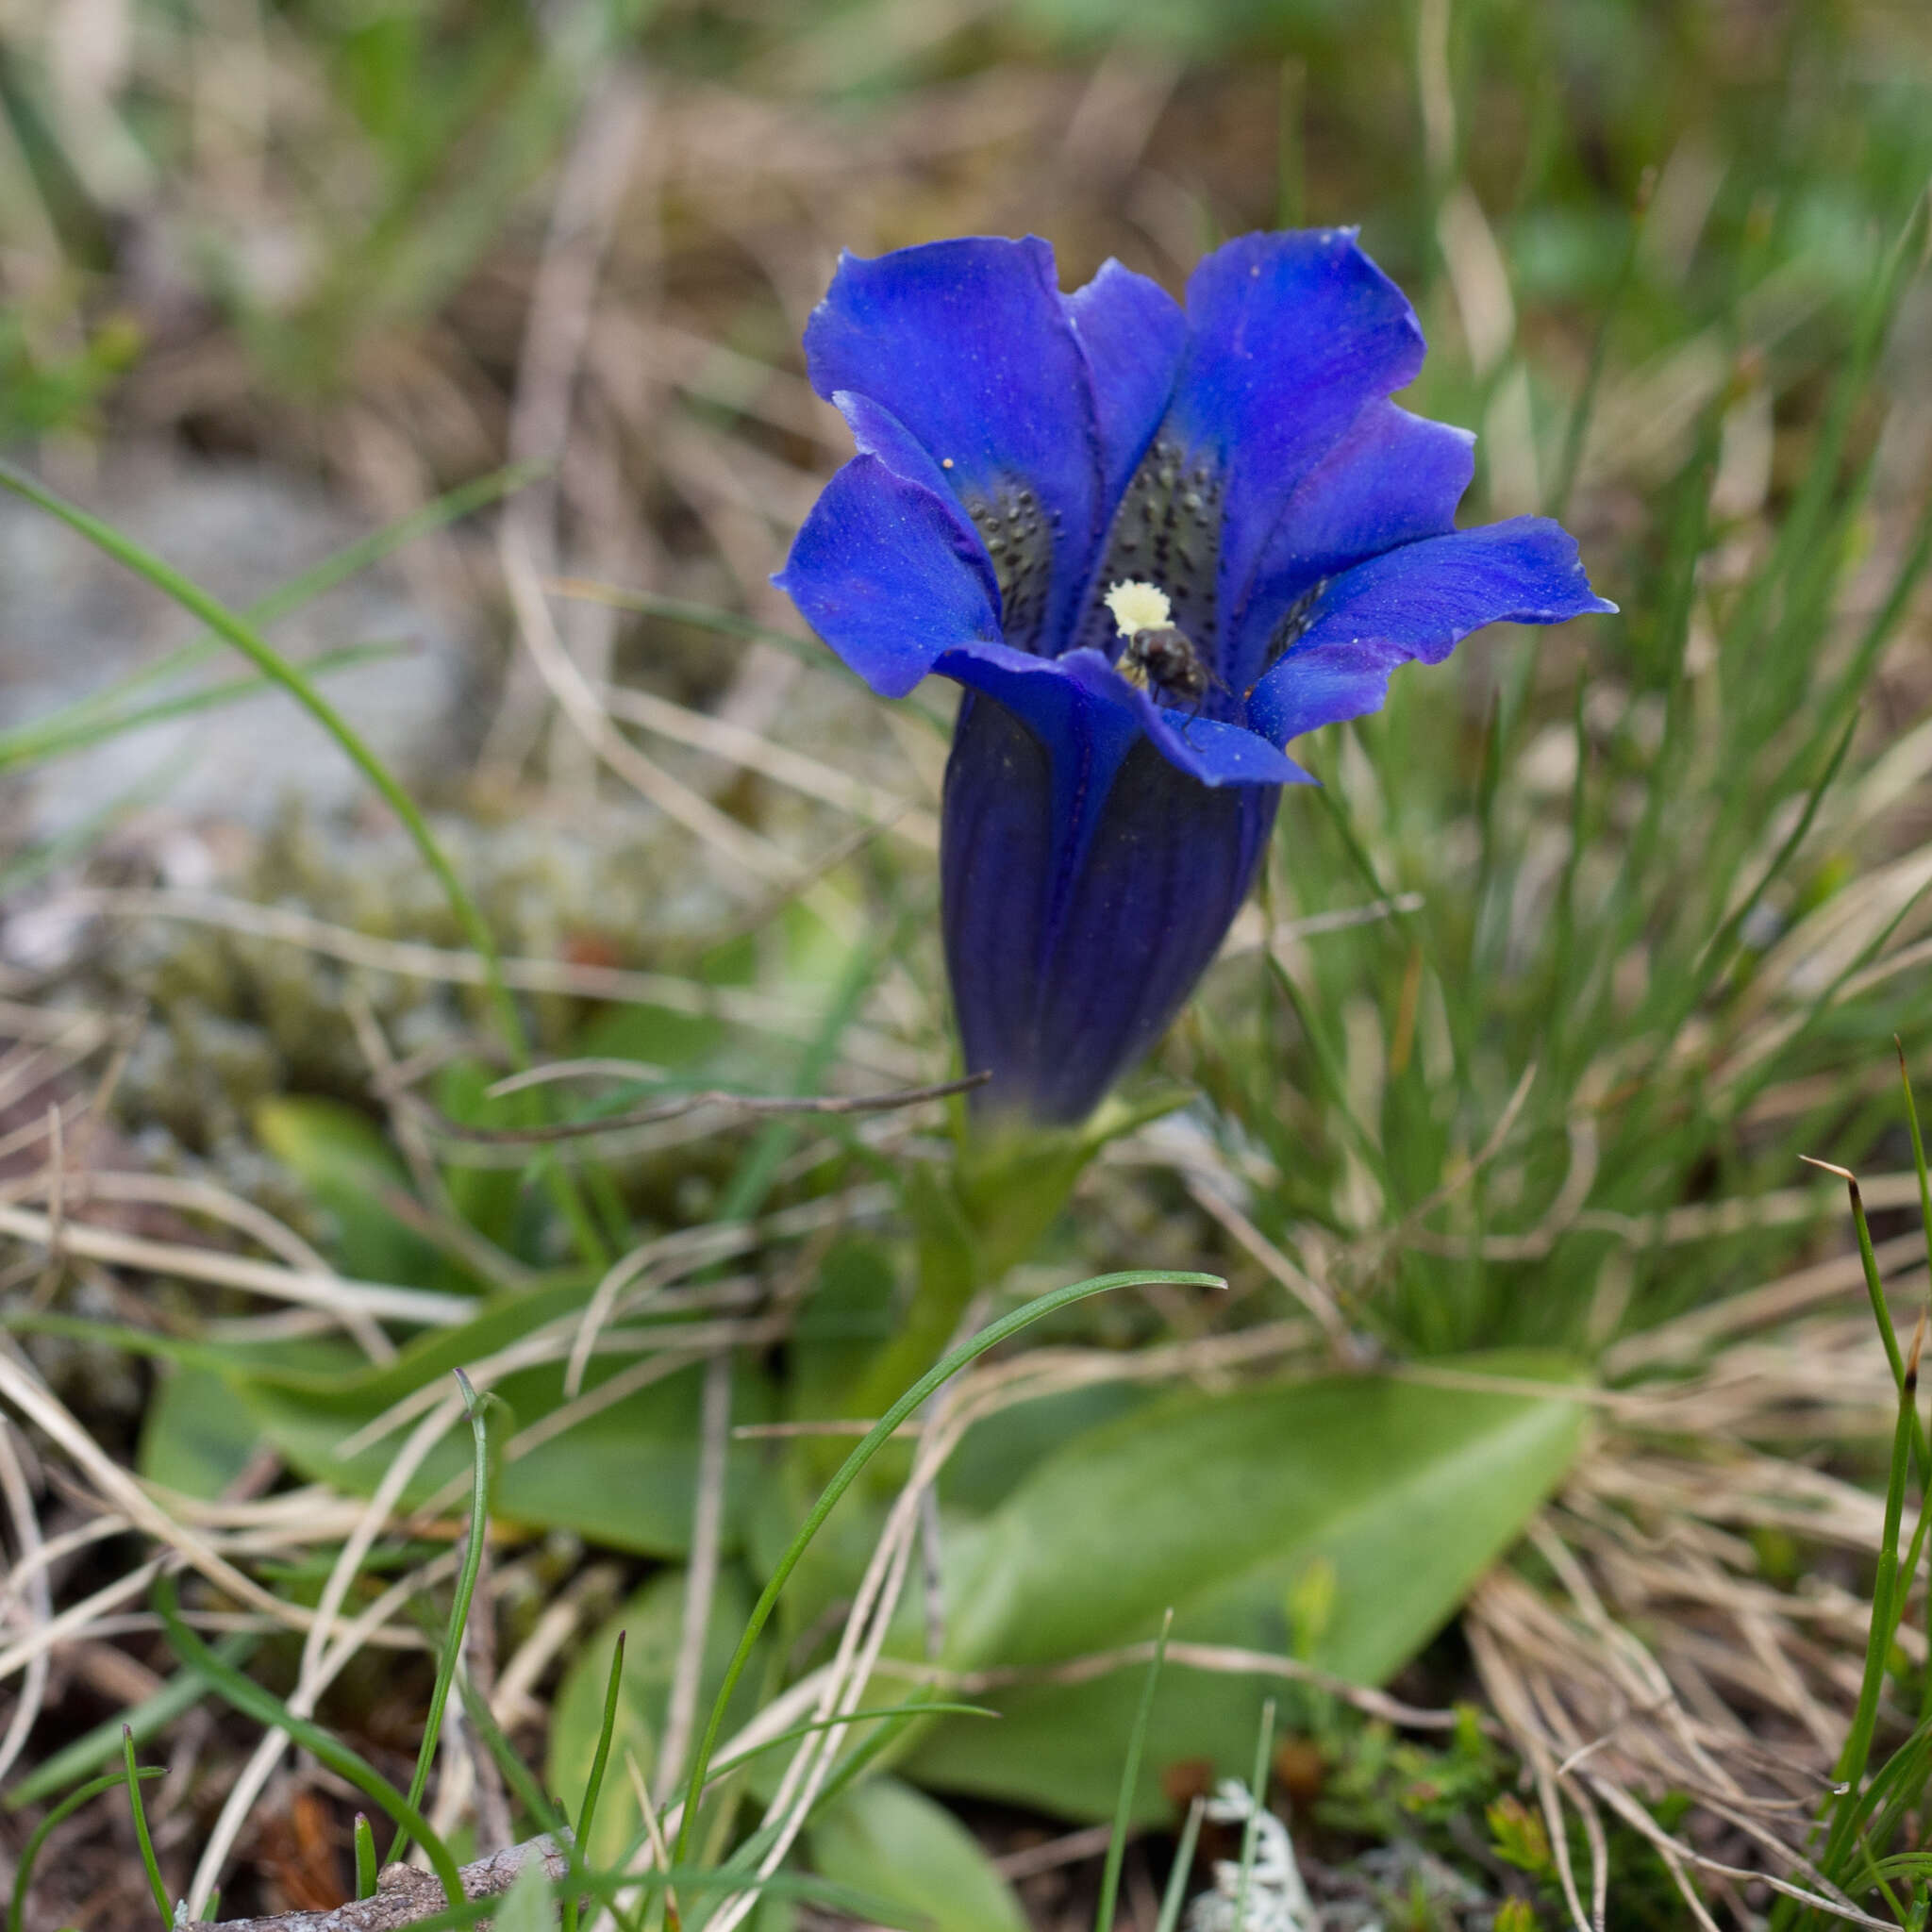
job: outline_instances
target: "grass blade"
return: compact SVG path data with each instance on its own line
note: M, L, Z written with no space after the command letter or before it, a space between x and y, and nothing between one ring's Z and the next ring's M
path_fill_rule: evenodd
M500 469L451 491L399 521L338 551L246 608L246 622L263 627L319 597L410 543L521 488L549 468L548 463L527 462ZM204 634L108 688L84 695L46 716L0 733L0 771L48 755L45 747L141 691L192 669L218 655L225 645L221 637Z
M1180 1923L1180 1910L1189 1899L1189 1876L1194 1873L1194 1847L1202 1835L1202 1818L1208 1814L1208 1800L1196 1799L1189 1808L1189 1815L1180 1827L1180 1841L1174 1845L1174 1861L1167 1874L1167 1890L1161 1893L1161 1916L1154 1924L1154 1932L1174 1932Z
M1928 1172L1923 1138L1902 1042L1894 1035L1922 1211L1922 1226L1927 1244L1928 1264L1932 1264L1932 1183L1928 1183Z
M1175 1932L1185 1902L1187 1884L1192 1869L1196 1845L1205 1812L1206 1800L1198 1795L1190 1806L1176 1847L1167 1884L1162 1898L1155 1932Z
M1544 507L1544 513L1559 521L1565 514L1580 465L1589 425L1593 414L1607 362L1611 328L1628 294L1656 184L1656 170L1648 167L1641 177L1631 209L1618 263L1599 314L1583 381L1567 423L1557 473Z
M576 1831L578 1845L589 1844L614 1732L627 1633L620 1631L614 1644L597 1743L585 1789ZM563 1932L575 1932L577 1914L575 1891L566 1891L561 1909Z
M377 1890L378 1871L373 1828L366 1813L358 1812L355 1817L353 1836L356 1874L356 1898L359 1900L373 1897Z
M1928 1183L1928 1172L1922 1132L1902 1041L1895 1034L1894 1041L1898 1059L1922 1211L1922 1229L1927 1245L1928 1264L1932 1264L1932 1183ZM1922 1486L1928 1493L1922 1497L1921 1520L1907 1570L1906 1594L1909 1595L1911 1576L1916 1574L1918 1543L1924 1540L1926 1525L1928 1502L1932 1502L1932 1484L1926 1484L1922 1469ZM1932 1666L1928 1666L1921 1678L1920 1726L1932 1721ZM1927 528L1932 531L1932 506L1928 506Z
M1809 791L1798 820L1755 884L1714 935L1683 981L1662 1028L1665 1037L1673 1036L1731 961L1741 934L1768 890L1781 875L1807 836L1823 800L1836 779L1852 742L1858 721L1856 713L1847 723L1819 779Z
M465 1373L459 1367L452 1371L460 1385L473 1435L473 1486L470 1522L463 1563L458 1576L408 1800L412 1808L421 1806L441 1736L450 1688L459 1662L468 1618L482 1560L488 1524L489 1474L488 1400L479 1401ZM406 1856L410 1843L408 1827L399 1830L387 1862L395 1863Z
M131 1731L136 1746L142 1745L186 1712L209 1690L208 1681L192 1669L183 1671L120 1720L110 1718L54 1754L30 1774L11 1785L0 1802L9 1811L40 1802L108 1761L118 1749L123 1729ZM230 1665L240 1669L256 1648L260 1639L253 1632L237 1632L222 1640L215 1655Z
M173 1906L155 1854L141 1790L141 1779L131 1730L124 1724L123 1736L125 1776L141 1859L163 1928L172 1927L174 1921Z
M619 1902L628 1890L675 1897L679 1891L712 1892L751 1890L816 1900L860 1921L906 1927L906 1932L923 1932L883 1901L824 1880L782 1872L760 1879L756 1873L737 1873L731 1864L714 1868L675 1866L645 1872L591 1867L562 1816L516 1753L486 1705L466 1681L458 1684L475 1734L491 1755L521 1805L541 1829L551 1835L566 1857L569 1868L561 1886L592 1893L627 1928L639 1924L636 1914L626 1915ZM470 1923L443 1913L438 1919L420 1922L424 1932L439 1923ZM745 1853L741 1845L733 1860Z
M1898 1572L1898 1541L1916 1411L1919 1361L1926 1326L1923 1315L1910 1343L1900 1383L1897 1424L1889 1473L1883 1535L1873 1590L1873 1607L1858 1704L1834 1774L1838 1788L1823 1864L1828 1876L1840 1874L1861 1809L1859 1790L1870 1756L1891 1638L1893 1599Z
M1003 1341L1060 1308L1122 1287L1161 1285L1224 1287L1222 1277L1201 1274L1133 1271L1091 1278L1031 1300L948 1353L891 1405L836 1472L778 1562L754 1607L713 1704L687 1784L693 1793L701 1792L729 1703L758 1638L786 1583L833 1507L896 1428L951 1376ZM693 1801L683 1807L675 1858L681 1864L689 1856L699 1806Z
M99 1776L75 1790L50 1810L28 1838L15 1865L13 1890L8 1906L7 1932L24 1932L25 1907L34 1865L43 1845L56 1829L83 1806L94 1798L127 1782L125 1772ZM137 1782L157 1779L165 1776L162 1767L148 1767L136 1772Z
M1174 1614L1171 1607L1165 1612L1149 1666L1124 1758L1112 1831L1108 1843L1095 1921L1096 1932L1112 1932L1121 1873L1145 1740Z
M1247 1922L1247 1905L1253 1867L1259 1838L1260 1819L1266 1807L1272 1748L1276 1712L1275 1702L1272 1697L1263 1703L1254 1770L1250 1786L1251 1806L1244 1824L1238 1884L1232 1923L1236 1932L1245 1932Z
M551 1800L499 1727L484 1698L478 1695L466 1678L458 1684L467 1716L478 1739L492 1756L508 1787L529 1816L564 1849L570 1867L565 1886L567 1896L593 1887L579 1841L572 1836L560 1807ZM597 1894L608 1904L615 1883L607 1884Z
M487 922L410 795L339 710L317 689L309 677L277 652L258 631L202 588L138 543L5 461L0 461L0 485L49 513L172 598L251 660L265 678L288 691L331 737L399 820L440 886L467 944L477 957L498 1031L516 1069L530 1065L530 1039L503 974L500 958ZM553 1163L543 1163L541 1176L587 1262L601 1267L608 1262L607 1248L569 1176Z
M425 1816L378 1771L320 1726L291 1712L283 1701L220 1659L182 1618L174 1578L163 1574L156 1582L152 1600L174 1649L183 1664L208 1678L212 1688L238 1710L267 1726L279 1729L373 1800L420 1844L447 1897L455 1905L464 1897L455 1858Z
M288 691L329 734L407 829L423 858L440 883L465 939L483 963L490 997L504 1040L520 1065L527 1062L528 1041L521 1017L504 981L493 940L483 917L411 797L349 723L306 675L265 641L256 629L198 585L126 536L4 461L0 461L0 486L50 514L199 618L213 633L247 657L269 680Z
M0 736L0 774L48 761L124 733L248 698L275 688L267 677L257 675L227 680L152 701L128 709L113 709L114 693L108 693L100 708L57 728L37 730L32 748L23 751ZM379 641L333 648L301 660L297 669L312 677L405 656L409 648L406 643Z
M1896 1388L1903 1392L1907 1363L1901 1351L1881 1278L1858 1181L1849 1170L1808 1157L1799 1157L1805 1162L1845 1180L1869 1301ZM1932 1464L1925 1435L1914 1409L1905 1412L1914 1461L1923 1486Z

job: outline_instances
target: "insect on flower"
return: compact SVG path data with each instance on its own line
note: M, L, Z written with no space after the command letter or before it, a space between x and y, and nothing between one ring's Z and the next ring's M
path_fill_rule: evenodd
M1614 608L1592 594L1567 534L1541 517L1457 531L1454 512L1474 471L1470 435L1411 415L1389 399L1418 374L1424 344L1411 307L1343 229L1244 236L1208 255L1190 278L1185 309L1156 284L1110 260L1087 287L1064 295L1044 241L963 238L842 261L805 336L810 379L845 414L858 450L813 505L778 580L820 636L882 696L903 696L931 672L965 686L944 786L941 867L945 953L967 1068L992 1075L973 1100L982 1116L1053 1125L1079 1122L1161 1034L1217 950L1255 875L1285 785L1308 781L1282 747L1302 732L1376 709L1402 662L1439 662L1467 634L1497 620L1541 625Z
M1124 640L1114 667L1131 686L1194 700L1196 708L1220 680L1192 640L1171 622L1172 613L1167 595L1156 586L1127 579L1109 588L1104 600Z

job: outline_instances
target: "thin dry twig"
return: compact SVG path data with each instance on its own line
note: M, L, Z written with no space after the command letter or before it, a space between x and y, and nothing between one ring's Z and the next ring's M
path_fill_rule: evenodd
M590 335L597 291L633 161L647 130L653 102L635 61L613 60L586 98L559 175L525 323L507 440L511 461L548 460L554 467L507 504L499 527L498 556L514 592L515 578L554 570L558 551L558 474L570 453L578 374ZM528 675L540 666L517 660L481 758L485 769L512 773L532 746L542 720L541 691Z
M488 1129L455 1121L414 1093L398 1092L395 1097L431 1124L440 1136L487 1144L531 1145L586 1139L675 1119L708 1108L756 1117L786 1115L849 1115L885 1112L954 1096L984 1084L991 1075L984 1071L944 1082L858 1096L755 1096L716 1089L688 1092L635 1109L589 1121L546 1124L525 1128Z
M338 1551L303 1642L296 1685L286 1700L297 1717L310 1717L322 1693L358 1648L356 1624L331 1647L329 1642L337 1618L366 1558L417 1470L463 1412L461 1399L438 1388L439 1401L387 1468L355 1527ZM223 1867L259 1794L291 1743L285 1732L266 1732L228 1795L204 1846L188 1895L190 1912L200 1913L211 1897Z
M1290 1657L1226 1645L1170 1641L1164 1653L1167 1665L1212 1674L1267 1677L1310 1685L1330 1693L1370 1715L1410 1730L1452 1731L1458 1721L1457 1712L1410 1705L1383 1691L1357 1684ZM1038 1685L1073 1686L1150 1663L1157 1646L1150 1641L1089 1654L1050 1665L1020 1666L965 1672L898 1658L883 1658L875 1667L877 1674L905 1678L967 1696L995 1690Z
M640 690L611 687L602 692L604 704L614 716L720 758L890 831L923 851L936 852L940 826L933 814L843 772L777 743L763 735Z
M721 1352L708 1360L700 1423L700 1449L679 1646L672 1679L657 1767L658 1790L668 1797L677 1783L693 1733L721 1554L730 1430L732 1371L730 1356Z
M158 1274L248 1290L273 1298L325 1310L346 1321L359 1314L438 1327L466 1321L474 1315L475 1303L470 1296L352 1280L326 1270L318 1274L185 1242L156 1241L82 1223L70 1214L62 1233L66 1251L72 1255ZM0 1234L45 1249L54 1235L49 1217L25 1208L0 1207Z
M14 1531L8 1587L0 1592L0 1628L12 1619L3 1614L16 1602L30 1626L51 1624L54 1615L50 1581L42 1557L46 1547L21 1452L25 1440L6 1418L0 1416L0 1491ZM29 1661L15 1709L0 1745L0 1778L21 1754L42 1707L50 1668L50 1649L41 1649Z

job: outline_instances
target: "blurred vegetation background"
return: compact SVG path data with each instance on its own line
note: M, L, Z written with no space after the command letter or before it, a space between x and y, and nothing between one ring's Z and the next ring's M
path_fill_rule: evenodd
M0 0L0 448L248 604L368 532L423 518L374 581L290 637L394 755L475 888L548 1054L623 1054L689 1086L869 1091L949 1069L928 858L944 719L866 701L799 633L766 578L849 440L808 389L797 340L839 253L975 230L1052 240L1074 287L1110 255L1176 289L1205 248L1255 227L1358 223L1367 250L1407 290L1432 352L1406 402L1480 433L1468 520L1559 513L1623 616L1541 637L1503 632L1305 748L1322 794L1289 799L1260 901L1159 1064L1201 1098L1120 1145L1044 1245L1033 1285L1107 1266L1219 1266L1236 1282L1224 1312L1183 1297L1085 1309L1053 1339L1114 1351L1269 1342L1297 1371L1546 1348L1606 1391L1575 1465L1532 1457L1493 1484L1522 1517L1563 1476L1533 1547L1404 1688L1442 1702L1480 1690L1551 1762L1650 1692L1616 1676L1625 1627L1641 1629L1675 1695L1738 1750L1764 1740L1815 1780L1856 1701L1894 1412L1839 1191L1800 1176L1801 1153L1874 1162L1881 1262L1897 1294L1919 1295L1892 1036L1922 1070L1932 1033L1932 13L1915 0ZM344 1276L503 1299L541 1285L576 1307L585 1276L567 1217L513 1152L440 1166L372 1100L372 1073L475 1041L473 983L342 951L463 937L393 825L297 764L292 715L256 700L232 737L190 663L161 655L193 632L146 592L109 591L70 538L12 505L0 516L0 994L152 1017L10 1061L1 1131L111 1063L115 1163L229 1186L311 1240ZM629 1434L561 1426L510 1514L533 1540L498 1578L506 1646L572 1608L531 1686L571 1665L554 1766L582 1753L616 1604L648 1591L669 1701L699 1425L701 1370ZM873 1137L682 1127L638 1143L587 1183L595 1240L622 1251L766 1208L810 1214L930 1149L931 1120ZM333 1441L396 1398L332 1419L265 1380L247 1419L210 1432L213 1380L154 1376L135 1353L38 1336L35 1361L99 1441L146 1476L217 1497L256 1434L366 1495L387 1451L332 1465ZM1473 1719L1441 1753L1312 1700L1286 1711L1349 1841L1420 1835L1533 1872L1558 1895ZM1035 1744L989 1768L950 1731L923 1758L930 1783L1097 1814L1091 1767L1061 1765L1051 1737L1121 1715L1035 1705ZM1437 1594L1372 1633L1360 1596L1269 1608L1284 1645L1384 1675L1471 1580L1432 1544ZM1033 1460L1135 1404L1022 1409L966 1441L947 1505L992 1522ZM905 1243L754 1254L745 1291L782 1326L798 1297L890 1293ZM133 1307L96 1269L54 1295L31 1249L8 1293L179 1337L238 1306L175 1281ZM738 1415L814 1415L844 1344L798 1349L764 1376L772 1332L743 1336ZM333 1843L291 1798L252 1843L269 1902L302 1898L305 1842ZM372 1671L328 1707L372 1752L408 1757L424 1689L387 1710ZM1604 1766L1675 1823L1666 1724ZM1662 1870L1620 1835L1632 1924L1683 1923ZM1076 1580L1067 1650L1146 1636ZM482 1099L482 1059L444 1069L438 1103L469 1123L523 1118ZM797 1654L851 1575L859 1530L802 1592ZM1923 1640L1902 1631L1889 1714L1902 1738L1925 1674ZM1037 1921L1070 1924L1091 1901L1041 1866L1025 1899ZM104 1838L93 1924L142 1894ZM172 1856L199 1856L221 1792L183 1801ZM45 1199L40 1150L8 1141L11 1200ZM458 487L508 503L498 518L426 514ZM770 1551L727 1533L729 1603ZM543 594L563 578L620 586L644 605ZM658 1474L634 1498L608 1473L648 1446ZM1210 1457L1194 1494L1251 1512ZM1005 1813L969 1814L989 1845L1029 1844ZM42 1743L81 1730L103 1663ZM1418 1924L1491 1923L1432 1892ZM541 1740L549 1689L525 1697L524 1741Z

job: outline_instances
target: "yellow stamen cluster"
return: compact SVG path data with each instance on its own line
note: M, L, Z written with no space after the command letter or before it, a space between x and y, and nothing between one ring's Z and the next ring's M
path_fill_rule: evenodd
M1121 636L1130 640L1138 630L1165 628L1172 624L1172 607L1167 594L1157 586L1139 580L1124 580L1111 586L1106 593L1104 601L1114 619Z

